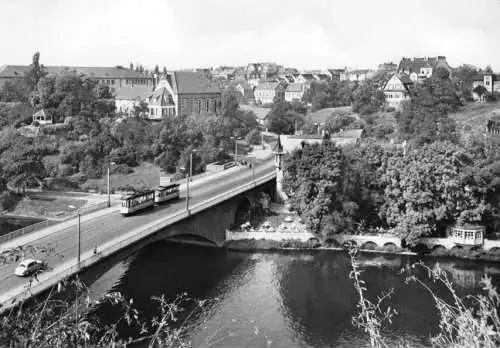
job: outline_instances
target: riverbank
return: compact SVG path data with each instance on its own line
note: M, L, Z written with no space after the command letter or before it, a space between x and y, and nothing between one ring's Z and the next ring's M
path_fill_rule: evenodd
M232 251L253 252L257 253L262 252L291 251L289 250L301 251L324 250L340 251L345 250L343 247L330 245L321 242L317 239L305 241L298 240L292 238L280 240L258 239L246 239L230 240L225 243L224 247ZM398 255L416 255L427 256L435 258L458 259L494 262L500 262L500 253L495 251L490 253L482 250L468 250L460 249L444 251L440 250L428 252L417 252L402 248L396 249L390 248L364 249L360 248L358 252L365 253L387 254Z
M372 234L356 235L342 234L334 235L324 239L306 230L305 222L294 212L289 210L287 206L272 203L266 214L257 218L253 225L247 221L233 231L226 231L226 242L224 246L229 250L249 252L256 252L290 250L344 250L345 246L352 244L358 246L360 252L403 255L419 255L435 257L500 262L500 248L493 248L489 250L485 250L477 246L472 247L456 245L449 250L442 246L444 240L429 238L429 246L420 244L418 248L409 249L401 247L401 239L391 234Z

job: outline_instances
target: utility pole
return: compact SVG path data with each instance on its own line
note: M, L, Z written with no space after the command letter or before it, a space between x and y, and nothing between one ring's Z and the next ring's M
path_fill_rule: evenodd
M186 211L189 211L189 184L191 180L192 172L192 166L193 152L195 152L195 150L191 150L190 155L190 166L189 171L187 176L186 185Z
M235 152L234 157L235 165L237 165L237 139L236 137L234 138L235 142Z
M110 165L108 162L107 173L107 194L108 198L107 207L109 208L111 206L110 197Z
M78 210L77 216L78 214L77 225L77 262L79 266L81 261L80 257L81 253L81 237L80 218L80 211Z

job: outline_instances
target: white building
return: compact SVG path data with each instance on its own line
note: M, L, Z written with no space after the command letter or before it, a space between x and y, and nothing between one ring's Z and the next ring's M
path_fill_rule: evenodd
M387 102L389 106L395 107L399 107L402 102L410 99L409 89L412 84L412 82L409 77L405 74L394 74L385 85L383 89L384 94Z

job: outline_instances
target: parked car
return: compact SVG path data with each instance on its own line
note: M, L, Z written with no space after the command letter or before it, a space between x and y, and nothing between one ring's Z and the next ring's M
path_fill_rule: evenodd
M16 268L14 272L15 275L20 276L28 276L41 271L45 269L45 265L42 261L34 259L27 259L20 262L20 263Z

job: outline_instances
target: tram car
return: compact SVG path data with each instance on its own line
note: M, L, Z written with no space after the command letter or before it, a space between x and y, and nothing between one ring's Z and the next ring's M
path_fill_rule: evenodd
M141 210L154 206L155 198L155 190L148 190L140 192L122 197L120 211L122 215L129 215Z
M159 186L155 191L155 195L154 199L155 203L159 204L173 199L178 199L179 197L179 184L175 183L176 184L172 184L164 186Z

